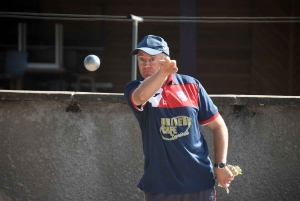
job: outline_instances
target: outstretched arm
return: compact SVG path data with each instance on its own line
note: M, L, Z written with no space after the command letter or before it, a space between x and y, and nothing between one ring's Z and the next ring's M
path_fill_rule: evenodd
M157 71L152 75L144 80L139 86L133 93L132 96L132 100L135 105L141 105L143 104L158 91L165 82L167 78L170 74L176 73L178 70L175 60L170 60L169 57L165 57L164 59L159 61L160 69Z

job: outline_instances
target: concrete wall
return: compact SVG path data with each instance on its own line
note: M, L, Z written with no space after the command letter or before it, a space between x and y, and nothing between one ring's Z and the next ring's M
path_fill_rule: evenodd
M136 121L122 94L114 94L55 92L9 91L0 91L0 201L20 200L43 201L67 200L78 201L143 201L143 193L136 187L143 170L143 158L140 131ZM300 175L299 171L300 161L300 97L244 96L237 96L231 95L223 96L211 95L212 98L218 107L226 122L230 132L228 162L233 165L239 165L243 171L243 175L236 177L231 186L229 195L224 189L217 187L218 200L239 201L300 200ZM203 131L213 154L212 137L211 132L204 126Z

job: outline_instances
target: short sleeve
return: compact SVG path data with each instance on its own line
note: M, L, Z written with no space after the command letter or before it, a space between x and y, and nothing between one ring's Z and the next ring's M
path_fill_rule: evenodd
M215 105L209 96L206 91L200 83L199 84L198 101L199 107L198 120L201 125L204 125L212 121L219 116L218 108Z
M136 111L141 111L144 109L140 106L135 106L137 105L133 104L132 99L132 94L137 87L141 84L142 80L135 80L130 82L125 86L124 93L125 97L128 103L131 108L132 109Z

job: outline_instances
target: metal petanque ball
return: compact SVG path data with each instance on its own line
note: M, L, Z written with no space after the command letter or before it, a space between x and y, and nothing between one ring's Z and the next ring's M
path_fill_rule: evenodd
M84 60L84 65L86 69L90 71L94 71L98 69L100 65L100 61L99 57L98 57L95 55L88 55Z

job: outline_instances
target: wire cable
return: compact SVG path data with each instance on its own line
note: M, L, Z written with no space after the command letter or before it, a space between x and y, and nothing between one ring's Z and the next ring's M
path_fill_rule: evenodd
M298 23L300 22L300 18L299 20L225 20L227 19L221 20L168 20L148 19L144 19L144 22L173 22L190 23Z
M41 16L45 17L49 16L60 17L64 17L87 18L114 18L127 19L127 16L122 16L104 15L91 15L73 14L67 14L49 13L39 13L15 12L0 12L0 15L10 15L33 16Z
M132 22L132 20L130 19L123 19L105 18L82 18L76 17L78 18L62 17L53 17L35 16L31 16L17 15L19 16L11 15L0 15L0 17L13 18L30 19L36 19L53 20L65 20L82 21L123 21Z
M290 17L285 16L281 17L204 17L199 17L175 16L139 16L144 19L144 22L170 23L174 22L185 23L300 23L300 16ZM128 18L128 16L122 16L100 15L92 15L70 14L46 13L37 13L15 12L0 12L0 17L12 18L31 19L59 20L87 21L121 21L132 22L133 20Z
M146 22L180 22L201 23L296 23L300 22L300 17L289 17L285 16L279 17L220 17L222 16L216 17L210 17L204 16L200 17L180 16L141 16L144 20Z
M220 19L233 20L231 19L238 20L295 20L300 19L300 17L296 16L292 17L287 16L277 17L239 17L228 17L220 16L210 17L204 16L200 17L182 16L141 16L142 18L147 19L179 19L198 20L213 20Z

